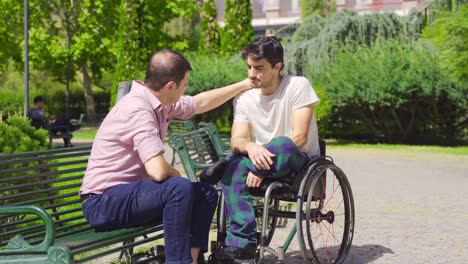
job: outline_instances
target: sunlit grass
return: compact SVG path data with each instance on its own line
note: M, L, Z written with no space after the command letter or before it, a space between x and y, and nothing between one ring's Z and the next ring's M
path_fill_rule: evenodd
M94 139L98 128L96 127L82 127L77 131L73 132L73 138L76 139Z
M460 155L468 155L468 146L457 146L453 147L441 146L431 146L413 145L391 144L368 144L354 143L346 142L346 143L333 140L327 141L327 147L335 148L358 149L376 149L393 151L408 152L414 152L435 153L439 154Z

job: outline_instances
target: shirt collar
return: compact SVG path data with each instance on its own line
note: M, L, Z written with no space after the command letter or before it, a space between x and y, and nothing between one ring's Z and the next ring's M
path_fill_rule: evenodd
M156 110L161 107L161 103L156 96L153 95L144 84L143 82L138 80L133 80L131 88L131 92L133 92L137 94L142 95L146 98L147 98L153 110Z

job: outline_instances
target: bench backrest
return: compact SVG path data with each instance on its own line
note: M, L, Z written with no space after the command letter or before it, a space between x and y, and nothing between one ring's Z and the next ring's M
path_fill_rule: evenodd
M169 135L172 134L179 133L183 133L195 130L196 128L194 122L191 120L171 119L173 120L170 120L168 128Z
M211 164L219 160L224 155L224 151L220 142L217 133L216 127L214 126L206 126L189 132L172 134L169 138L169 145L177 152L188 178L193 181L198 181L198 175L202 170L206 168Z
M0 155L0 206L25 205L35 205L45 209L52 217L55 227L55 237L57 238L91 229L83 216L81 208L81 202L78 194L89 157L91 146L86 146L16 154ZM45 235L44 224L39 218L29 215L5 216L0 215L0 248L4 247L10 239L19 234L27 241L33 244L42 240Z
M117 93L116 98L116 102L117 102L131 90L131 82L119 82L118 85Z

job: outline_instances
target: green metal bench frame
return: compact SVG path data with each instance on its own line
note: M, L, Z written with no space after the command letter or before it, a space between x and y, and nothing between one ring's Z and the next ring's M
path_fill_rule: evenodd
M198 175L203 169L210 167L208 166L217 161L226 154L224 147L219 137L216 126L211 123L208 124L195 130L183 133L178 133L170 135L169 140L169 145L179 157L188 178L193 182L199 182Z
M182 133L195 130L196 129L195 125L192 120L191 120L172 119L169 123L168 128L168 132L169 136L173 134ZM172 159L171 161L171 165L174 166L175 162L175 157L176 153L177 152L173 151Z
M163 238L163 223L153 226L125 229L109 232L96 232L87 222L83 215L81 208L81 202L78 192L81 185L91 148L86 146L16 154L0 155L0 263L81 263L107 255L120 252L120 258L124 257L131 261L134 247Z

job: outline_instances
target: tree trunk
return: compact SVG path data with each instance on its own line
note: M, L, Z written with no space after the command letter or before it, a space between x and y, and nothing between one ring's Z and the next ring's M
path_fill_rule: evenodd
M86 110L89 122L94 123L96 122L96 116L95 105L91 87L91 79L89 75L88 66L86 63L79 65L81 75L81 79L83 86L84 93L86 105Z

